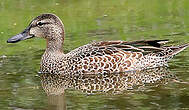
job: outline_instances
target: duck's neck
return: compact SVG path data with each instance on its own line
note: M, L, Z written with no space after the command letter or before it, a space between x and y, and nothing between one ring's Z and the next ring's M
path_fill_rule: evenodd
M60 21L62 20L58 20L57 23L58 24L51 29L55 29L55 30L51 32L51 30L49 36L46 36L47 46L45 52L45 54L50 54L54 56L54 55L59 54L63 54L63 45L65 33L64 30L64 26L62 22Z
M45 52L46 53L50 54L51 53L62 53L63 55L63 38L59 38L61 39L47 40L47 46Z

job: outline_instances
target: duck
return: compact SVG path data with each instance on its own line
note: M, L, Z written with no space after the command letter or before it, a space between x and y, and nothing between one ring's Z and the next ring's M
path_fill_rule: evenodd
M36 37L40 37L46 39L47 45L44 53L42 56L40 64L40 73L61 74L63 75L68 74L72 75L87 74L97 74L116 73L141 70L165 66L168 66L168 62L174 56L182 51L188 47L189 43L184 44L176 46L166 46L165 44L169 42L168 40L149 40L127 41L120 41L122 40L114 41L105 41L93 42L79 47L67 53L63 53L63 46L65 35L65 30L64 25L60 18L54 14L49 13L45 13L40 15L33 19L24 31L8 39L6 43L15 43L24 40Z

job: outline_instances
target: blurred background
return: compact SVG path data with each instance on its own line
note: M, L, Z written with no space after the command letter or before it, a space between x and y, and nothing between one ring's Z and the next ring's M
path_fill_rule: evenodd
M6 42L8 38L22 31L27 27L32 19L42 13L53 13L60 17L64 24L66 33L64 48L65 53L68 52L77 47L94 41L109 40L124 40L128 41L139 40L168 39L172 42L171 45L183 44L189 42L189 0L105 0L25 0L0 0L0 109L5 110L41 110L52 109L48 107L49 100L44 91L42 90L39 77L37 75L39 68L40 59L46 46L46 43L44 39L35 38L14 44L7 44ZM62 100L66 102L67 109L137 109L141 109L145 110L150 109L168 109L172 110L181 109L189 109L188 101L189 99L189 85L187 84L169 83L169 84L144 91L127 92L123 94L115 95L98 95L86 96L86 94L73 90L68 90ZM189 48L171 60L169 69L180 79L185 82L189 82Z

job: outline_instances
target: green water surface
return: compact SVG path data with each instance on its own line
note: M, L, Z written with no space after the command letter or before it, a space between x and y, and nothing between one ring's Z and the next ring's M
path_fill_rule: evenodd
M93 41L110 40L124 40L128 41L139 40L168 39L175 45L181 44L189 42L189 0L0 0L0 110L60 110L64 109L93 110L103 110L107 109L120 110L148 110L152 109L169 110L189 110L189 48L175 57L169 64L170 71L178 77L178 79L185 83L171 82L158 86L143 90L132 91L126 91L120 94L96 94L90 95L74 90L68 90L61 96L47 96L41 86L40 79L37 73L39 69L40 59L44 51L46 43L44 39L35 38L14 44L7 44L6 40L10 37L20 32L29 24L32 19L42 13L53 13L60 17L64 23L66 34L64 49L65 54L75 48Z

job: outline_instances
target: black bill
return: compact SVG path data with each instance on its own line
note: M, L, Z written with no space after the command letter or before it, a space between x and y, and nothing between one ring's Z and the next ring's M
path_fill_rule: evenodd
M26 28L24 31L19 34L16 35L12 37L7 40L7 43L14 43L18 42L22 40L28 39L34 37L34 35L30 35L29 33L29 29L31 28Z

